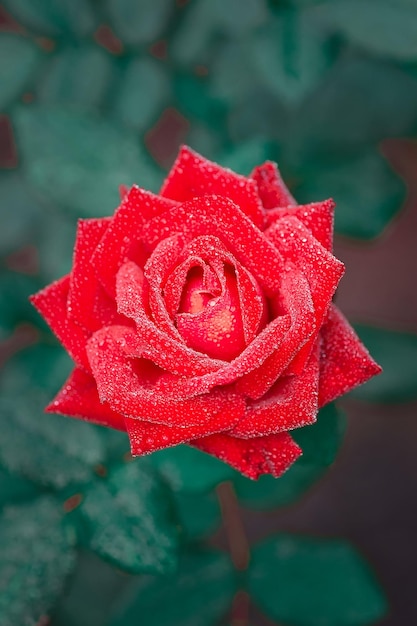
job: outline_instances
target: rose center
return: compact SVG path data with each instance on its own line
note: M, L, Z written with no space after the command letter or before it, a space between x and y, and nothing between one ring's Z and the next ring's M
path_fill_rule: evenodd
M232 267L225 265L223 277L216 278L211 268L204 272L201 267L194 267L189 271L183 291L179 310L176 316L176 324L179 331L189 346L214 358L230 361L234 358L245 348L245 344L239 293L235 274Z

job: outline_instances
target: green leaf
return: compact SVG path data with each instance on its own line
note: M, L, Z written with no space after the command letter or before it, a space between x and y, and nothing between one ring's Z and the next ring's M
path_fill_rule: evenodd
M218 498L214 492L197 494L184 492L176 492L174 496L177 512L182 530L185 534L185 538L192 541L203 538L214 532L219 526L221 522L221 513Z
M355 325L355 329L375 360L383 367L383 373L350 393L354 397L371 402L388 403L404 402L417 398L416 382L417 376L417 338L415 334L393 331L362 325Z
M40 192L53 201L74 211L77 216L102 216L113 212L120 202L118 191L120 185L124 184L129 186L135 182L146 188L154 189L158 187L160 177L134 136L102 118L78 112L49 107L34 106L29 108L17 108L14 114L14 120L17 132L17 139L22 151L25 169L30 180Z
M0 272L0 333L8 334L14 329L16 325L22 322L30 322L38 325L42 323L38 314L28 300L28 296L38 290L41 286L38 279L32 276L25 275L14 271L4 270Z
M309 171L296 191L297 199L306 203L331 196L336 201L335 222L336 231L347 236L359 238L372 238L378 236L394 215L400 209L405 196L405 187L400 178L396 176L383 157L375 151L361 154L354 159L343 162L329 163L315 170Z
M23 350L10 359L3 369L0 381L2 430L0 441L0 461L9 470L40 484L60 489L70 484L88 481L92 477L94 467L104 461L106 455L103 441L94 427L86 423L56 415L43 414L44 407L65 380L71 365L69 358L60 347L39 344Z
M136 57L130 60L121 77L119 87L115 96L114 111L118 119L125 124L141 131L147 130L159 117L164 107L168 103L170 95L170 87L169 76L162 64L153 59L144 57L138 58Z
M79 555L76 568L65 593L60 599L52 616L52 623L56 626L102 626L107 623L109 613L113 608L118 597L130 579L126 574L104 562L94 554L84 551Z
M74 554L61 522L62 513L55 502L46 498L29 505L6 509L0 520L0 549L1 553L0 570L0 623L4 626L14 626L18 625L36 626L40 617L48 611L61 591L67 574L72 570L75 561Z
M256 138L245 142L235 145L233 149L225 153L219 160L223 167L227 167L243 175L248 176L256 165L260 164L267 160L272 158L272 147L270 143L264 139Z
M72 104L91 107L96 107L103 103L110 89L115 70L114 59L103 48L89 44L84 44L79 46L73 45L64 47L50 59L37 89L37 98L39 102L49 104Z
M41 54L40 49L30 40L22 36L2 32L0 36L0 110L2 111L16 98L24 91L31 82L36 68L40 60Z
M89 0L4 0L3 4L14 17L29 28L44 34L54 36L58 35L81 36L86 36L94 30L96 23L92 7Z
M205 453L186 445L182 445L166 449L155 453L151 455L150 459L152 463L170 484L173 490L193 493L197 493L211 490L217 484L234 476L235 472L226 464Z
M315 482L323 475L334 460L342 442L345 429L345 416L331 404L320 410L317 422L313 425L292 431L294 437L303 450L303 454L289 470L279 479L275 479L269 476L262 476L256 483L238 474L234 480L238 496L244 505L256 508L266 508L287 505L295 501Z
M86 526L86 539L89 546L96 553L125 570L135 573L163 573L173 571L176 565L178 533L173 518L168 490L146 461L134 461L119 467L111 473L107 482L97 482L87 491L80 510Z
M268 539L253 549L251 567L249 571L249 587L252 597L272 619L299 626L357 626L371 623L383 617L387 610L386 601L367 564L350 544L340 540L323 540L285 534L280 534Z
M359 150L367 149L385 138L411 134L417 129L417 119L415 103L417 99L417 79L394 65L380 61L346 55L327 74L328 78L314 94L301 106L293 120L285 148L286 162L300 168L309 169L319 157L328 161L340 154L347 158L357 156Z
M247 0L243 3L239 0L212 0L208 3L203 0L195 0L189 8L181 23L180 27L175 34L172 46L173 59L182 64L206 63L211 61L212 41L216 41L216 36L222 34L229 40L246 37L255 29L268 19L265 0Z
M175 576L160 578L144 577L132 583L125 596L118 611L110 622L110 626L132 626L141 623L151 626L211 626L227 611L236 588L231 563L224 554L211 552L195 553L183 556L179 570Z
M39 491L33 483L23 478L12 474L0 466L0 510L5 504L17 503L32 499L39 494Z
M172 12L173 6L171 0L106 0L105 4L112 26L117 34L126 44L134 46L152 43L160 34L167 22Z
M251 39L250 46L251 56L254 62L255 71L262 79L272 93L290 105L297 104L314 88L333 61L333 51L324 36L319 30L315 29L307 14L287 11L282 13L276 18L272 20Z
M417 5L403 0L377 0L332 0L332 2L325 3L317 9L316 16L327 25L343 34L347 39L372 53L392 57L399 60L413 61L417 59Z
M80 483L90 480L94 467L104 460L104 446L95 429L86 423L56 415L43 414L42 410L46 402L46 397L26 390L21 390L21 395L26 394L24 400L20 397L1 399L0 410L2 422L2 436L0 442L0 462L11 471L40 484L60 489L72 483Z
M50 210L45 210L40 232L36 242L39 256L40 271L43 281L43 285L48 283L67 273L72 269L74 244L76 235L77 220L67 213L49 208Z
M5 255L33 241L33 236L37 229L42 210L38 203L34 197L32 192L20 174L15 171L3 171L0 172L0 212L2 216L2 226L0 232L0 255Z

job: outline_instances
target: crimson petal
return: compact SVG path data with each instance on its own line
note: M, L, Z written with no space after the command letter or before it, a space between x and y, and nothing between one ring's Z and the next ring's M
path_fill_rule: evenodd
M319 407L324 405L357 386L365 382L372 377L380 373L382 369L372 358L367 350L361 342L353 329L336 306L331 305L326 321L321 330L322 341L320 367L319 398Z
M210 235L217 237L225 244L227 248L254 276L267 294L275 294L279 289L280 279L283 269L282 260L278 251L275 247L241 210L236 204L224 197L214 195L205 196L195 199L173 208L163 215L155 217L144 226L142 236L145 244L150 250L154 249L159 242L175 233L180 233L187 242L199 236Z
M111 296L115 296L115 279L118 269L128 260L132 260L143 266L147 257L143 249L140 237L140 230L144 223L156 215L163 213L175 205L176 203L166 198L161 197L134 185L126 195L113 217L109 226L103 236L94 253L91 261L101 282Z
M244 412L244 401L241 396L226 388L216 390L209 394L201 395L191 399L180 399L176 396L161 390L158 384L160 378L173 376L156 366L146 358L141 358L141 351L135 332L129 328L121 326L111 326L96 332L87 344L87 351L94 377L96 381L100 399L107 402L113 410L127 417L132 417L160 424L182 427L207 424L219 413L223 413L224 427L231 427ZM133 350L129 344L137 347L137 358L131 359L127 354ZM233 409L233 415L227 414L229 404ZM236 415L240 406L240 416ZM147 354L144 349L142 356Z
M292 216L298 219L311 233L324 248L331 252L333 248L334 209L336 203L331 199L328 200L302 205L282 207L274 209L268 212L266 216L266 226L268 227L283 217L287 217Z
M66 275L48 286L34 295L30 297L32 303L40 313L76 363L84 369L90 372L90 367L85 348L86 343L91 335L89 331L73 321L68 315L67 303L70 284L70 276Z
M73 371L63 387L51 403L47 406L46 411L50 413L57 413L89 421L96 424L105 426L124 431L126 430L124 417L111 409L109 405L100 401L95 380L92 376L77 367Z
M276 163L268 161L263 164L255 167L250 176L250 177L256 181L258 188L258 192L262 202L264 209L269 210L278 207L284 207L297 204L295 200L284 183L277 167Z
M305 426L316 421L318 406L319 360L319 343L312 352L306 366L301 374L297 376L289 376L279 379L271 389L258 401L249 403L244 417L238 423L231 432L233 436L248 438L273 434Z
M249 439L239 439L226 434L216 434L193 442L193 446L216 457L230 465L248 477L255 480L262 474L271 474L276 478L282 475L301 454L301 450L288 433L284 432L276 435L271 435Z
M186 146L183 146L180 150L179 154L161 189L161 195L172 200L183 202L199 196L214 194L229 198L261 229L263 222L263 214L261 201L259 197L256 182L206 159Z

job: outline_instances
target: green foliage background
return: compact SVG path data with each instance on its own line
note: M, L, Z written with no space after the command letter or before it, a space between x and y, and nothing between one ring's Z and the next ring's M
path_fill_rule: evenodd
M298 200L307 202L333 196L337 202L336 231L365 242L380 235L402 205L407 190L381 153L384 139L415 136L417 129L417 3L413 0L30 0L4 0L0 14L0 132L4 140L0 168L0 335L4 366L1 373L0 502L0 625L5 626L135 626L212 626L238 622L230 610L237 590L245 590L271 622L300 626L351 626L374 623L387 612L387 602L367 563L344 538L328 539L284 533L268 536L254 545L248 571L236 573L219 534L221 519L216 487L225 480L232 481L243 508L267 510L295 503L331 466L342 440L346 420L334 405L321 411L317 424L294 434L304 449L303 456L280 481L267 477L254 484L221 463L191 448L181 447L131 461L126 436L62 417L43 414L43 407L64 381L71 363L26 299L29 295L70 269L76 218L110 215L118 203L118 185L136 183L156 191L182 140L212 159L245 174L260 160L275 159ZM362 326L357 330L386 372L354 395L370 403L399 402L416 397L416 335Z

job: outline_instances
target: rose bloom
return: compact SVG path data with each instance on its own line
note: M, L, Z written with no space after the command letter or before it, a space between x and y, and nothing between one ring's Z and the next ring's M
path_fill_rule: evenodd
M381 371L332 300L345 267L332 254L333 200L298 205L285 186L274 163L267 162L255 168L246 178L207 160L184 146L158 195L135 186L123 192L123 198L113 217L79 220L72 272L32 297L33 302L76 363L72 374L47 410L127 431L133 455L143 455L184 442L215 456L254 480L263 474L281 475L302 453L288 431L315 423L319 408Z

